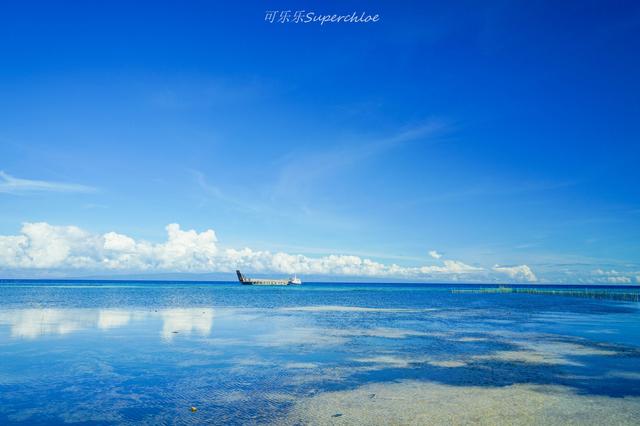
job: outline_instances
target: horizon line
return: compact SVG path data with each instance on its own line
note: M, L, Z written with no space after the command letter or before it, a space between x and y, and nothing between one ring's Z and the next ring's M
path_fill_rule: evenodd
M502 286L575 286L614 287L626 288L631 287L636 288L640 288L640 284L586 283L501 283L475 282L428 282L406 281L306 281L302 284L384 284L435 285L458 285L462 286L467 285ZM118 278L79 278L0 278L0 283L11 282L63 282L67 281L82 282L145 282L168 283L240 283L236 280L176 279L142 279L138 278L134 279Z

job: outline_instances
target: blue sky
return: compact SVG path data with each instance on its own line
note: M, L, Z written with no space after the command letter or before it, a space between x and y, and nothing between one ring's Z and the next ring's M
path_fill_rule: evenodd
M167 240L166 225L177 222L182 230L215 231L216 250L250 248L252 252L287 253L319 260L330 255L351 255L385 265L441 267L446 258L470 267L468 276L450 269L440 276L434 268L404 278L443 281L526 279L526 274L499 274L495 268L528 266L540 282L640 283L640 102L640 7L634 2L351 2L137 2L26 2L1 5L0 22L0 210L0 260L6 274L28 276L71 269L71 274L97 269L95 264L36 262L35 240L74 226L94 237L113 232L155 245ZM265 11L286 9L345 14L355 11L381 15L381 22L365 24L271 24L264 21ZM198 268L149 266L146 270L207 271L226 270L214 262ZM42 234L24 234L24 223L45 223L52 227ZM257 263L245 264L259 272L289 272L290 267L274 267ZM62 250L82 257L78 243L61 239ZM103 247L90 256L99 263Z

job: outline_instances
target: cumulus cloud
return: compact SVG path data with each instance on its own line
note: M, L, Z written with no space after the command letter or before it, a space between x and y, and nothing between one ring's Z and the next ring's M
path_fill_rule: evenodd
M515 279L524 280L530 282L537 282L537 277L528 265L507 266L503 266L495 265L492 269L494 272L501 273L508 275L510 278Z
M439 259L443 256L435 250L432 250L427 253L433 258L435 259Z
M10 175L0 170L0 193L12 193L35 192L95 192L95 188L83 185L71 183L65 183L18 178Z
M45 223L25 223L18 235L0 236L0 270L66 270L152 272L232 272L237 268L254 273L263 273L352 276L425 280L485 280L489 278L498 279L505 274L514 279L521 279L532 282L538 280L528 265L512 266L495 266L490 270L457 260L445 259L435 251L430 252L437 264L418 266L405 266L383 263L358 256L335 254L317 257L311 257L300 254L220 247L215 232L211 229L200 232L193 230L184 230L177 224L171 224L166 227L167 236L165 242L153 243L115 232L93 234L74 226L56 226Z
M0 236L0 265L6 268L54 268L63 264L68 267L79 268L91 265L93 260L97 255L96 251L99 246L99 237L94 236L74 226L54 226L44 223L27 223L22 226L21 235L13 236Z
M137 241L128 236L112 232L101 235L94 235L74 226L55 226L45 223L25 223L19 236L0 236L0 267L16 269L50 269L54 268L93 269L151 270L200 271L207 270L215 266L214 260L217 252L215 232L211 230L199 233L193 230L183 232L178 224L171 224L166 227L168 237L166 243L154 244L143 241Z

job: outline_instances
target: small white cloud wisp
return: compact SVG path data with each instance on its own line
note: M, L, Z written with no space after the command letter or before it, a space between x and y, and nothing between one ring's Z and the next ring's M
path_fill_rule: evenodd
M435 259L439 259L442 258L442 254L441 254L435 250L432 250L428 252L429 256Z
M84 193L95 192L96 188L78 184L47 181L18 178L11 175L3 171L0 171L0 193L5 193L14 194L30 192L65 192Z

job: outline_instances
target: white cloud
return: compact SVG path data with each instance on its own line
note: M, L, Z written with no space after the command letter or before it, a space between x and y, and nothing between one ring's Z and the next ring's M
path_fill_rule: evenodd
M125 252L131 252L135 251L136 245L135 240L125 235L114 233L116 232L109 232L104 235L104 246L105 250L109 250Z
M458 260L443 259L439 252L432 251L431 255L438 264L418 266L404 266L379 262L358 256L334 254L316 257L281 252L257 251L250 248L220 248L214 230L199 232L192 230L183 230L177 223L166 226L167 238L164 242L152 243L115 232L93 234L74 226L56 226L45 223L25 223L18 235L0 236L0 269L26 271L35 269L46 270L126 271L131 272L232 272L236 269L245 270L249 273L259 273L351 276L424 280L451 280L500 281L503 275L531 282L537 281L537 277L527 265L513 266L495 266L490 270Z
M620 272L612 269L613 270L609 270L597 269L591 272L595 275L606 276L616 276L620 275Z
M471 266L459 261L449 260L443 260L443 266L425 266L418 268L420 272L425 274L436 273L462 274L474 272L478 272L483 270L483 268L475 267Z
M531 282L537 282L537 277L528 265L507 266L503 266L495 265L492 270L499 273L503 273L507 275L513 279L518 279L525 280Z
M610 276L606 278L606 282L614 284L626 284L631 283L631 279L629 277L621 276Z
M436 250L432 250L427 253L433 258L436 259L440 259L442 256L442 254L438 253Z
M25 179L14 177L3 171L0 171L0 193L12 193L35 192L79 192L83 193L90 192L95 192L96 188L78 184L46 181Z
M183 232L177 224L171 224L166 227L168 238L165 243L155 244L143 241L137 241L130 237L112 232L101 235L93 235L74 226L55 226L44 223L25 223L19 236L0 236L0 267L16 269L41 269L48 268L145 270L200 271L210 270L215 264L217 250L215 233L211 230L199 233L193 230Z
M591 272L595 276L594 280L598 282L614 284L630 284L632 281L632 279L627 271L626 275L622 272L612 269L610 270L596 269ZM640 276L636 276L636 281L640 284Z
M54 268L63 264L68 267L75 268L91 266L92 260L95 256L99 238L89 234L76 226L52 226L46 223L25 223L22 228L22 234L17 236L0 236L0 266L7 268Z
M75 226L56 226L42 222L24 224L17 235L0 235L0 271L11 276L41 275L53 272L61 276L75 271L108 273L113 271L128 272L231 273L238 268L249 274L259 273L280 275L297 273L301 275L388 278L423 281L503 282L507 281L538 282L538 278L530 266L525 264L487 267L458 260L445 259L442 254L434 250L428 252L431 257L429 264L409 265L383 262L355 255L335 254L316 256L221 246L214 231L210 229L200 232L182 229L177 223L166 226L166 240L161 242L150 242L112 231L101 234L94 234ZM622 284L640 283L640 273L637 268L631 270L625 269L591 269L572 276L574 282ZM552 275L546 274L542 282L557 282ZM119 320L105 317L104 324Z

